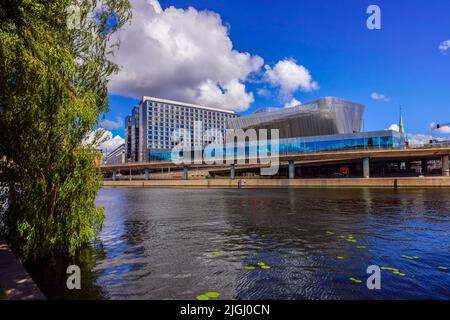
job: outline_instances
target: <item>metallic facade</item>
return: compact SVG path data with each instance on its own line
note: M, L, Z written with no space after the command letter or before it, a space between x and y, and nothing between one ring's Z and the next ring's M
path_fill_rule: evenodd
M332 97L325 97L312 102L300 105L290 108L272 108L255 112L249 116L227 120L228 128L233 129L246 129L250 128L257 129L279 129L280 138L287 138L357 133L361 131L364 109L363 105L343 100L343 99Z

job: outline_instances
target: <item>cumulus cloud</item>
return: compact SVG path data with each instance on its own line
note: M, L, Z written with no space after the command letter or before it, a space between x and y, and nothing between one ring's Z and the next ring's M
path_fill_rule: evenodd
M95 148L101 149L104 155L108 154L125 142L123 138L118 135L113 136L112 132L101 128L91 132L85 139L84 142L86 144L93 144Z
M198 103L213 107L219 107L237 111L245 110L254 100L253 94L246 90L245 82L251 75L260 71L264 62L261 57L233 49L233 45L228 33L228 27L224 25L219 15L209 11L199 11L191 7L187 9L178 9L173 6L163 9L157 0L131 0L133 17L132 22L114 35L112 42L120 41L120 47L111 59L121 66L121 71L110 80L109 88L112 93L138 98L143 95L147 95Z
M387 102L391 100L383 94L382 93L374 92L370 94L370 97L374 100L379 101L383 101Z
M284 108L289 108L297 106L302 104L301 102L294 98L291 101L287 102L284 106Z
M390 125L388 129L385 130L390 130L398 132L400 132L400 128L398 124L393 124L391 125Z
M104 119L99 122L100 126L103 128L113 130L111 129L115 129L122 128L124 125L124 123L122 118L118 116L114 122L114 120Z
M309 92L310 91L317 90L319 87L318 83L314 81L308 69L301 65L298 65L294 59L285 59L278 62L272 67L265 65L265 71L264 76L265 80L272 84L274 86L279 88L281 97L286 101L292 98L293 93L298 90Z
M442 54L447 54L447 52L450 47L450 39L445 41L444 41L440 43L439 47L439 51L440 50Z
M431 123L430 126L431 130L446 134L450 134L450 126L449 124L441 125L435 123Z
M258 88L257 90L257 94L262 97L265 97L266 98L271 96L271 91L267 89L263 88Z

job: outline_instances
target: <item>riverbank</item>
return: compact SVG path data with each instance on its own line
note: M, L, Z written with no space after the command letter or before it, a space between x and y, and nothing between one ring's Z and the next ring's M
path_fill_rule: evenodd
M131 181L127 180L119 181L103 181L103 187L152 187L156 188L160 187L169 188L267 188L349 188L361 187L382 188L450 188L450 177L407 177L405 178L345 178L341 179L337 178L331 179L237 179L210 179L188 180L161 180Z
M0 284L6 295L6 298L10 300L45 300L46 298L37 286L23 266L19 259L14 254L7 244L2 240L0 240Z

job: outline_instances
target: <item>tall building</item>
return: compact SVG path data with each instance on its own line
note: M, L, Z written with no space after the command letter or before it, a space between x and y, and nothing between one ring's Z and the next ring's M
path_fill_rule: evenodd
M227 110L207 107L189 103L144 96L141 100L138 106L134 107L128 121L128 116L126 122L126 151L128 161L135 162L147 161L150 157L151 152L157 152L170 150L174 147L173 134L174 130L181 129L189 132L191 139L191 145L203 145L205 137L203 133L208 130L219 130L225 137L226 122L238 116L235 112ZM201 122L203 126L194 136L195 122Z
M131 145L132 137L131 139L132 125L132 120L131 115L127 115L125 119L125 161L127 162L131 162L132 160L132 150Z

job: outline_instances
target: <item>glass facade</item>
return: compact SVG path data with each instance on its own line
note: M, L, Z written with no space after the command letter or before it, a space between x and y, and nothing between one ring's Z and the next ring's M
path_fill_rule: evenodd
M315 152L347 150L376 149L395 149L405 147L405 143L400 133L394 131L387 130L383 131L366 132L351 134L329 135L324 136L308 137L280 139L279 146L279 155ZM172 158L172 152L161 150L159 151L151 152L149 156L151 161L166 161L177 160ZM258 146L256 151L270 154L270 141L268 145L266 142L267 149L263 150ZM233 151L235 157L237 154L237 148L230 147ZM248 146L244 149L247 155L249 150ZM226 147L222 153L226 156ZM184 155L180 153L180 158Z

